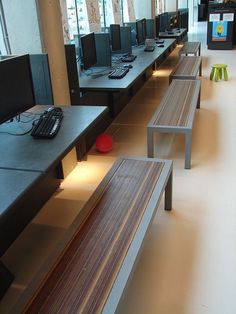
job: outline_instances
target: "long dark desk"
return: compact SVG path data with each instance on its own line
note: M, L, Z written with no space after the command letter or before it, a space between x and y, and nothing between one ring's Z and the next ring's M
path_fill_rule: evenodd
M187 40L187 29L185 28L180 28L179 30L175 29L173 29L172 33L166 31L164 32L159 32L159 38L162 39L176 39L176 40L178 44L182 42Z
M107 74L94 78L91 76L87 76L82 73L79 78L80 85L80 89L86 96L83 103L92 104L94 103L99 104L104 104L109 107L112 117L116 116L130 99L132 96L151 75L156 65L161 63L175 47L176 43L176 39L166 39L164 42L164 47L158 47L158 44L153 52L144 52L144 46L138 47L133 49L132 53L138 57L130 64L133 66L126 75L126 76L121 79L109 79ZM114 64L114 67L122 66L125 64L121 62ZM99 71L99 69L94 68L94 71Z
M0 258L23 229L32 219L39 210L52 194L59 187L62 177L62 168L61 161L73 147L76 147L90 129L102 118L107 116L108 108L103 106L80 106L72 107L63 107L64 116L61 127L56 137L52 139L33 139L29 133L18 137L4 132L18 133L19 129L19 122L14 122L0 125L0 153L1 157L0 162L0 195L1 199L0 208ZM4 283L4 266L0 261L0 297L6 286ZM31 111L33 114L41 113L49 106L35 106Z

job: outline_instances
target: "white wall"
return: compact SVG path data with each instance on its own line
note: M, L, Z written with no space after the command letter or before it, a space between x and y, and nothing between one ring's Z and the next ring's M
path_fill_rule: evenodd
M172 12L177 10L176 4L176 0L166 0L166 12Z
M37 14L36 5L34 0L26 0L22 1L16 0L2 0L5 15L7 28L12 54L37 53L41 53L42 49L39 30L38 18Z
M188 1L189 11L189 26L193 26L194 24L194 0L190 0Z
M178 0L178 8L181 9L189 7L188 6L188 1L186 0Z
M134 0L134 7L135 11L136 19L149 18L151 18L151 0L146 1L140 0Z

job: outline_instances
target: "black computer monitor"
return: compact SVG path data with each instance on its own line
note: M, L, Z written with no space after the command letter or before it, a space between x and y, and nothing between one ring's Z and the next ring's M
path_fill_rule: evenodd
M27 110L35 105L35 99L29 57L29 55L21 55L23 56L10 57L6 59L0 61L0 124Z
M118 24L111 24L110 27L110 31L111 45L111 49L112 51L116 51L121 50L121 36L120 25Z
M137 44L140 45L144 44L145 43L146 35L146 19L143 19L136 21L136 26L137 40Z
M141 20L142 22L143 36L146 40L147 36L147 31L146 18L145 18Z
M82 58L83 67L85 70L91 67L97 63L96 47L95 42L95 36L94 32L88 34L83 36L80 38L81 42Z
M160 17L158 14L155 18L155 22L156 32L156 37L158 38L159 37L160 27Z

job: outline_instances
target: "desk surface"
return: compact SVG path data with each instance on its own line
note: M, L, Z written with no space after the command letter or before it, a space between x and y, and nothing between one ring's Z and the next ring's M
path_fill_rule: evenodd
M89 129L92 125L107 109L107 107L101 106L64 106L63 109L64 116L62 122L61 128L55 138L51 139L35 139L29 134L19 136L15 136L4 133L1 133L7 130L10 132L17 132L20 123L16 122L0 125L0 152L1 157L0 162L0 168L4 168L42 172L46 172L53 167L55 167L69 151L73 148L79 137L83 136L84 132ZM36 106L28 111L35 113L41 113L49 106Z
M109 79L108 74L95 78L82 74L79 79L80 83L80 89L86 91L92 90L93 91L97 90L104 91L119 91L127 89L145 72L147 68L153 64L175 43L175 39L166 39L164 42L164 47L159 47L156 45L155 51L151 52L144 52L144 46L138 47L133 49L132 53L138 57L131 63L130 63L133 67L126 75L123 79ZM115 67L116 66L121 66L125 63L116 63ZM99 71L96 69L95 67L95 71ZM109 68L106 69L109 71Z

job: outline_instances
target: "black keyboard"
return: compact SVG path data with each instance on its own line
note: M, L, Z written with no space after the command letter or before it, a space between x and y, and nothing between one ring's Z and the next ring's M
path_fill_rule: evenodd
M37 122L34 126L31 132L31 136L32 136L36 138L52 138L57 134L60 127L63 116L63 112L61 108L57 107L59 108L50 108L42 114Z
M134 55L128 55L121 58L122 63L123 62L133 62L136 58L136 56Z
M108 76L110 79L120 79L124 77L129 71L129 68L117 68L111 72Z
M144 51L151 52L155 50L155 47L153 46L146 46L144 49Z

